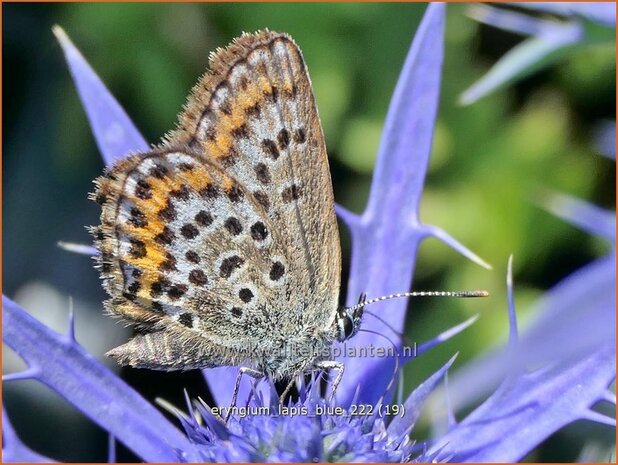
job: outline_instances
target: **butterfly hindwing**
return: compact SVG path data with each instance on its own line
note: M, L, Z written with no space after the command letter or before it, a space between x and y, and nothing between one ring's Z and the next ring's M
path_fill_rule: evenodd
M167 149L133 156L98 180L97 198L103 203L102 226L98 232L102 266L107 289L116 301L111 310L139 323L153 322L178 323L215 342L243 327L264 326L265 322L251 320L262 313L253 311L257 305L277 299L276 292L286 284L286 276L277 270L287 266L278 232L271 226L260 205L242 185L211 162L196 154L181 150ZM237 334L245 338L251 335Z

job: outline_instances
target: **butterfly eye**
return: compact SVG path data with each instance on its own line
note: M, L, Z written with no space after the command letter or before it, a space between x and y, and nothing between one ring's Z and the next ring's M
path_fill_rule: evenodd
M338 315L337 323L338 329L338 339L340 343L350 338L355 332L355 327L354 322L352 318L348 313L344 311L340 311Z

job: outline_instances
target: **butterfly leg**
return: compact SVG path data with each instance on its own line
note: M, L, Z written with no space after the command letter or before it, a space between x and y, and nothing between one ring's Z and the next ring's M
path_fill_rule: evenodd
M328 369L337 369L337 374L332 384L332 388L328 400L329 403L333 401L337 388L341 381L343 377L344 371L344 367L343 363L331 360L324 360L316 362L315 366L318 368L327 370Z
M299 371L293 376L287 385L284 391L279 398L279 404L280 406L284 406L284 402L287 397L290 393L293 386L299 375L303 374L303 371Z
M232 411L236 405L242 377L245 374L255 379L258 379L264 376L264 373L254 369L247 367L240 367L238 375L235 384L232 396L231 404L228 410L225 419L226 424Z

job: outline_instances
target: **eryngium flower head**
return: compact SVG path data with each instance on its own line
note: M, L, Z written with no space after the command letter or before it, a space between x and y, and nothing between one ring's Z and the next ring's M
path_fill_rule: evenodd
M384 412L392 412L391 406L367 405L363 411L346 409L328 402L320 394L320 379L314 379L307 385L300 385L298 399L284 406L279 404L279 399L272 384L269 393L254 391L249 402L242 406L219 409L210 408L203 402L195 402L195 409L188 415L177 412L189 439L193 442L203 460L219 462L407 462L413 458L413 444L408 437L409 430L401 431L391 419L384 418ZM228 412L232 413L226 424L224 418ZM417 458L424 460L417 452Z

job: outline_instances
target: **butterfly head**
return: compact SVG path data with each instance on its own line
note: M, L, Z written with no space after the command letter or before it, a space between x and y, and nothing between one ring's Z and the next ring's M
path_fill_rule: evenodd
M382 296L371 300L366 300L366 294L362 293L357 304L350 307L339 307L337 311L336 325L337 337L338 341L342 342L354 336L360 329L360 325L365 306L391 299L409 297L461 297L465 298L474 297L486 297L490 294L486 291L477 290L473 291L420 291L399 293Z
M364 310L364 306L363 304L366 298L366 294L364 293L360 296L358 305L350 307L339 307L337 311L337 316L336 320L337 328L337 338L340 343L354 336L359 330Z

